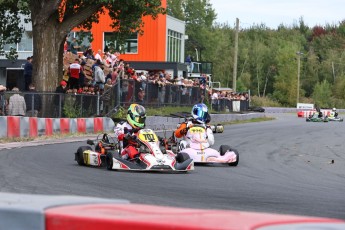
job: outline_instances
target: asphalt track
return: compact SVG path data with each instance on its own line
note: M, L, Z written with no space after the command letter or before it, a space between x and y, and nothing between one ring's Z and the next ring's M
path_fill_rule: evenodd
M167 206L209 209L223 209L327 217L345 219L345 152L344 148L345 126L344 122L314 123L306 122L304 118L297 118L295 114L278 114L276 120L263 122L231 125L225 127L224 133L216 135L216 149L222 144L228 144L238 149L240 156L240 161L238 167L210 166L196 166L195 172L184 174L145 173L109 171L103 168L81 167L74 160L74 153L79 146L86 145L86 141L7 149L0 150L0 192L58 195L73 195L92 196L106 198L125 199L133 203L149 204Z

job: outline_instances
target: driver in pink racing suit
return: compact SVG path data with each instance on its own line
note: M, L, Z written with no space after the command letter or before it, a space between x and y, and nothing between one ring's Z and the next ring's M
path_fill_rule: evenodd
M126 122L119 122L114 129L115 136L120 143L121 148L121 157L124 159L133 159L135 158L140 154L136 148L137 144L136 139L136 133L141 129L145 127L146 113L145 108L138 104L131 104L128 109L127 113Z
M180 143L181 150L182 149L190 147L193 142L191 141L193 138L199 140L199 146L203 149L208 148L213 145L215 141L213 133L211 128L207 125L210 121L210 117L207 106L201 103L193 106L191 113L192 118L188 119L184 122L180 124L180 125L174 132L175 137L184 139ZM194 126L197 126L205 129L206 131L200 137L200 133L192 133L187 131Z

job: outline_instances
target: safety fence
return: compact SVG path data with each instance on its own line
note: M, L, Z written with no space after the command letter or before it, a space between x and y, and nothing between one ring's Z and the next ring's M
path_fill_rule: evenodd
M27 91L18 93L24 97L26 102L27 112L26 116L31 116L35 113L34 109L38 111L38 117L49 117L53 118L70 117L83 117L106 116L112 113L114 108L121 106L126 108L132 103L138 103L148 107L155 108L163 106L191 106L197 103L209 101L209 93L204 89L199 86L191 86L172 84L164 85L151 82L140 82L129 79L122 79L111 87L107 87L103 90L99 90L97 86L93 87L89 86L79 92L60 93L50 92L33 92ZM232 112L247 111L249 106L249 100L238 100L220 99L215 110L221 112ZM15 114L9 114L8 108L9 98L16 92L9 91L0 93L0 115L17 115Z

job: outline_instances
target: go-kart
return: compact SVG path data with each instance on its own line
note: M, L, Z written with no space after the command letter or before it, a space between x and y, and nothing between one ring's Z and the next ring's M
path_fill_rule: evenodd
M329 120L330 119L326 116L324 117L320 117L314 114L315 115L311 115L306 118L306 121L309 122L328 122Z
M139 153L138 157L131 159L124 159L120 156L118 152L115 153L109 152L106 155L106 168L109 170L125 170L148 171L153 171L180 172L186 172L194 170L194 164L193 160L187 156L183 156L183 154L175 154L170 150L166 149L164 144L151 129L141 129L135 134L129 135L125 138L129 138L133 141L134 140L137 144L136 148Z
M329 121L334 121L343 122L343 118L341 117L328 117Z
M213 133L223 133L224 129L224 126L221 124L218 124L214 125L210 125L210 127Z
M102 167L106 166L106 154L110 152L116 152L119 148L119 146L117 142L107 134L103 134L102 138L100 139L101 134L97 136L96 140L92 140L88 139L86 143L90 146L80 146L75 154L75 162L76 160L79 165ZM91 146L95 146L93 150Z
M206 129L202 126L195 125L188 129L186 136L188 139L188 132L197 135L191 135L190 141L192 142L188 145L186 141L182 140L177 140L174 135L170 138L168 142L169 148L181 155L181 157L187 156L193 160L195 164L207 164L214 163L223 164L227 164L230 166L237 166L239 162L239 154L237 150L233 148L228 145L221 145L218 151L210 147L206 135Z

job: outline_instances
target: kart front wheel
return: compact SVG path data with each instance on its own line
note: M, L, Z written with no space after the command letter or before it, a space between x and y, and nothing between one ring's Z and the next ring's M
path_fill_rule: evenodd
M190 159L190 157L187 153L181 152L179 152L176 157L176 161L179 163L181 163L189 159Z
M76 155L76 160L79 166L80 165L85 165L84 156L84 151L91 150L93 149L89 146L82 146L78 148Z
M107 170L112 170L113 164L113 153L110 152L106 154L106 159L105 157L106 165Z
M221 145L219 149L220 155L223 156L224 156L225 153L229 150L231 150L231 147L228 145Z
M239 155L238 150L234 149L231 149L231 151L233 151L236 155L236 161L228 164L230 165L228 166L237 166L239 162Z

